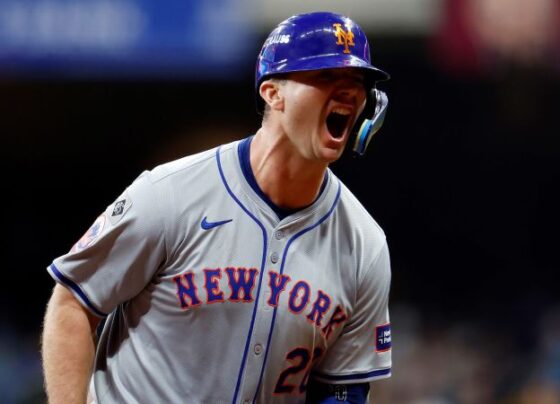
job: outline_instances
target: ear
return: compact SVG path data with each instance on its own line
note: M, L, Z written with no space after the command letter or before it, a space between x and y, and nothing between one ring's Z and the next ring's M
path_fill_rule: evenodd
M276 110L282 111L284 108L284 99L282 91L282 87L281 83L277 80L266 80L261 83L259 89L259 93L262 98L266 104L268 104L271 109Z

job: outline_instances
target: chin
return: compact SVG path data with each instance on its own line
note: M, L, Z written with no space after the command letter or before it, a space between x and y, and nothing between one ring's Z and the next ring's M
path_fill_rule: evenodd
M323 145L322 151L324 158L332 162L339 159L342 155L345 149L347 141L347 138L343 138L343 139L332 142L331 140L327 145Z
M344 149L342 148L340 149L324 148L320 156L321 160L327 163L332 163L339 159L342 155Z

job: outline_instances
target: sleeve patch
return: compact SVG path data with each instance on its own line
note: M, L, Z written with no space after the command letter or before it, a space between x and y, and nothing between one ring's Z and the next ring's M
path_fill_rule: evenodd
M114 205L112 215L110 216L119 216L123 214L124 212L124 208L126 204L126 199L124 199L117 201Z
M105 214L101 214L95 221L93 224L73 247L71 251L76 252L80 251L86 248L92 244L99 236L102 232L105 226L106 218Z
M126 212L132 205L132 201L129 195L125 192L124 194L119 197L109 209L108 213L109 215L109 219L112 225L114 225L124 216Z
M390 322L386 324L377 326L375 329L376 337L376 352L383 352L387 351L391 349L391 329Z

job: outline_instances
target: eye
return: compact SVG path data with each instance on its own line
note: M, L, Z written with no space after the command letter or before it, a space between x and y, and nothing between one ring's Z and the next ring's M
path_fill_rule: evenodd
M353 83L358 86L365 86L365 77L363 73L359 72L354 72L346 77Z
M358 85L363 87L364 85L365 87L365 79L363 75L359 75L352 78L353 82Z

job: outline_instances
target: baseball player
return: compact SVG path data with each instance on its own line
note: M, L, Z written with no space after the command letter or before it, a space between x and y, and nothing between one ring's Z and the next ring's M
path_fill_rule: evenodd
M156 167L141 174L99 217L67 254L57 258L47 269L57 283L46 312L42 346L47 393L52 404L85 402L108 403L366 403L371 381L391 376L391 333L388 310L390 279L389 251L383 231L328 166L340 157L356 123L359 128L353 148L360 155L383 121L387 99L374 85L389 76L371 64L368 41L363 31L349 18L328 12L295 15L278 25L266 40L259 55L256 73L256 92L263 119L261 128L250 137Z

